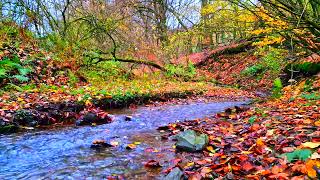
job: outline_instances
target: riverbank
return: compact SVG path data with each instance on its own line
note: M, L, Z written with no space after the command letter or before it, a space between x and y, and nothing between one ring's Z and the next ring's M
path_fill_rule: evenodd
M192 179L213 178L238 179L259 179L263 178L272 179L315 179L319 178L320 160L319 162L320 144L320 104L319 79L310 84L306 80L294 86L285 87L282 97L278 99L271 99L266 101L253 104L248 110L239 108L227 109L222 113L218 113L214 117L170 124L167 126L160 128L166 137L171 137L187 129L192 129L200 133L206 134L209 138L209 142L205 149L198 153L178 152L180 158L176 163L164 172L170 172L174 167L178 167L185 176Z
M58 126L73 125L93 125L109 123L112 121L112 117L109 113L110 109L123 108L133 108L138 105L146 104L153 105L165 104L165 102L170 102L171 104L184 102L182 99L196 99L203 98L211 101L240 100L247 98L254 98L255 94L240 90L226 87L218 87L213 84L204 82L185 82L156 80L152 79L148 81L144 80L139 81L135 80L129 83L117 84L107 84L79 86L78 88L72 88L61 86L36 86L28 90L7 92L2 94L0 103L1 107L0 112L0 133L5 134L28 130L47 128Z

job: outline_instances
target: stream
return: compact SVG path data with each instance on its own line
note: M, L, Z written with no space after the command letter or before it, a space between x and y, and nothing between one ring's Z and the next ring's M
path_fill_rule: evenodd
M167 140L161 140L161 135L155 128L177 121L192 120L192 119L208 117L229 107L246 103L247 102L209 102L205 103L201 102L195 102L187 105L166 105L158 107L139 107L135 110L126 109L113 111L115 119L112 123L96 126L74 127L65 127L48 130L20 133L8 135L0 135L0 179L106 179L106 177L113 175L120 175L125 179L151 179L160 177L160 172L169 167L171 159L177 158L177 154L171 150L174 142ZM90 148L92 142L97 139L119 142L119 146L99 150ZM144 163L152 159L159 161L165 167L156 170L144 168ZM137 148L131 150L125 149L126 145L135 142L137 143ZM127 114L133 117L133 121L124 121Z

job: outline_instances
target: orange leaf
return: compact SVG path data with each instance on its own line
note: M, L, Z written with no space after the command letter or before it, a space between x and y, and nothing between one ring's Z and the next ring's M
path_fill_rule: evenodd
M302 176L296 176L291 178L291 180L305 180L305 179L304 175L300 175Z
M272 173L274 174L278 174L282 172L284 170L278 166L273 166L271 170Z
M257 146L260 147L264 146L265 145L263 140L261 139L263 138L258 138L256 142Z
M287 180L289 180L288 176L290 176L286 173L280 173L273 175L269 176L270 179L277 179L277 180L281 179L282 180L282 179Z
M320 161L318 160L308 160L306 163L306 169L308 176L312 178L316 178L317 177L317 173L315 169L313 168L315 167L319 168L320 166Z

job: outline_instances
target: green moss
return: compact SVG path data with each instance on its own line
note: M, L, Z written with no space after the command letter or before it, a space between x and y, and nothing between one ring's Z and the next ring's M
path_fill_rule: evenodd
M18 127L13 125L7 125L3 126L0 126L0 134L4 134L13 133L18 131Z

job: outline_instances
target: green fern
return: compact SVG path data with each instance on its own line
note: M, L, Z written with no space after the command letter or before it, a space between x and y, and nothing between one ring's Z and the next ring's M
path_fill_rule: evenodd
M0 68L0 78L5 77L7 74L7 70L2 68Z
M15 75L11 77L14 78L21 82L25 82L29 81L29 78L25 76L21 75Z

